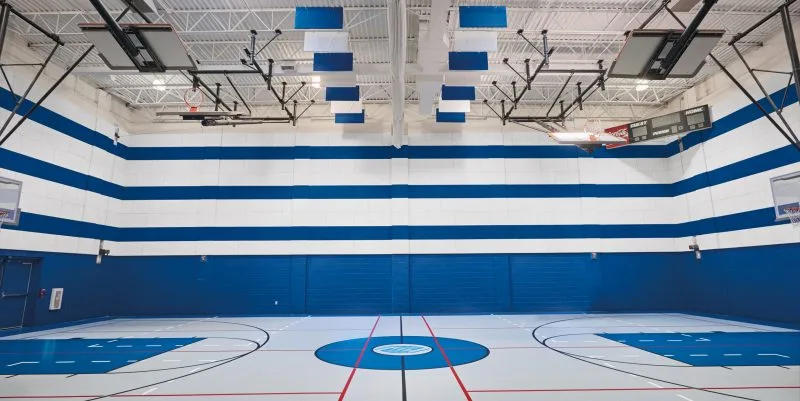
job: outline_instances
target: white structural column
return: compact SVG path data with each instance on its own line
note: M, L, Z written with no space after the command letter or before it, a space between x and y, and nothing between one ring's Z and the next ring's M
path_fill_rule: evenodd
M407 45L407 11L406 0L389 0L388 4L388 20L390 43L390 52L392 56L391 68L392 82L392 129L391 129L393 145L398 148L402 146L406 131L404 118L405 106L405 76Z
M446 68L449 45L446 28L450 2L446 1L432 1L431 6L430 20L426 21L420 21L418 60L420 71L416 78L419 101L419 112L423 115L432 115L436 94L443 83L443 72Z

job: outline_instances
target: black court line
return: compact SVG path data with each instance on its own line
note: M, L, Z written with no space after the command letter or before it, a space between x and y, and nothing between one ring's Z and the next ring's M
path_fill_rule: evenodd
M402 401L407 401L406 373L405 360L405 356L400 356L401 364L401 372L402 394ZM400 334L401 344L404 344L403 318L403 317L399 315L400 321Z

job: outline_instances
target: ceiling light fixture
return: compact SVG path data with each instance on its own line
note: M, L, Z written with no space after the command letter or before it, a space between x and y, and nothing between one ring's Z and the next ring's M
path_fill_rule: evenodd
M157 79L153 80L153 88L159 91L165 91L166 89L166 82L162 79Z
M645 80L638 80L636 81L637 85L635 87L636 92L641 92L646 90L649 89L649 81Z
M320 88L321 86L321 77L319 76L312 76L311 79L311 86L314 88Z

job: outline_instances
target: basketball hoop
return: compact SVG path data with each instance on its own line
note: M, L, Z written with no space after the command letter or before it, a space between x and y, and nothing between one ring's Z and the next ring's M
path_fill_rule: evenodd
M794 228L800 228L800 207L790 207L785 209L786 213L790 219L791 223Z
M204 99L203 91L193 88L186 91L184 95L184 100L187 107L190 112L198 112L202 103Z

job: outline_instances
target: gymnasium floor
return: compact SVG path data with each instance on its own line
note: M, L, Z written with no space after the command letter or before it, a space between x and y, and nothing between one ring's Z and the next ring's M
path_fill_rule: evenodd
M282 400L295 401L340 400L609 400L667 400L671 401L754 400L800 401L800 331L679 314L635 314L589 315L562 315L402 316L326 317L270 317L183 319L117 319L0 338L0 399L51 399L92 400L108 398L133 398L147 400Z

